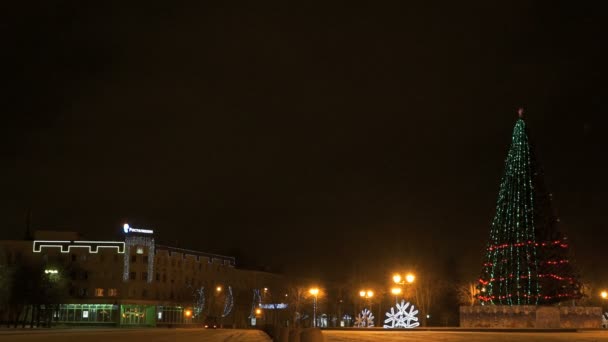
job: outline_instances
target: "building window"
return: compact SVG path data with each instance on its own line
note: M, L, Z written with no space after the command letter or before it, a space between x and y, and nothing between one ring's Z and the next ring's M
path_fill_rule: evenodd
M160 281L160 273L156 273L156 281Z
M86 271L85 270L82 274L83 279L86 280L88 279L88 272Z
M76 254L71 254L71 259L72 261L76 261L77 259L77 258Z
M112 288L108 289L108 296L112 297L116 297L117 295L117 289L115 288Z
M84 254L80 256L81 261L85 261L87 260L87 256L88 255Z
M80 288L79 291L79 295L82 296L87 296L88 294L88 289L86 288Z
M95 296L98 297L103 297L104 295L104 289L102 288L96 288L95 291Z
M146 272L142 272L141 275L141 280L147 280L148 276L148 273Z
M129 275L129 279L132 280L136 280L136 272L130 272Z
M163 279L163 283L166 283L167 279L166 273L165 275L164 273L162 277Z
M137 259L137 256L135 255L131 255L131 263L135 263Z
M136 251L137 254L144 254L144 250L143 247L139 246L137 246Z
M147 256L143 256L143 263L146 264L148 263L149 259L150 258L146 255Z

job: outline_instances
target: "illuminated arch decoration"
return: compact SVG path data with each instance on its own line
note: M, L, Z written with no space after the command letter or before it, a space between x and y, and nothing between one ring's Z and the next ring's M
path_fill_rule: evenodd
M205 306L205 294L204 287L200 287L200 288L195 290L194 293L194 317L197 317L202 314Z
M396 307L397 311L395 313L395 307L391 307L389 312L386 313L386 318L384 322L384 328L414 328L420 325L417 315L419 311L414 308L414 304L410 306L410 303L403 300L402 299L401 303L396 303Z
M227 317L231 312L233 308L234 304L234 299L232 290L231 286L228 286L228 291L226 292L224 304L224 310L222 316L223 317Z
M252 306L250 314L249 319L255 318L256 316L255 312L256 308L260 307L262 303L261 304L262 301L260 291L259 289L253 289L253 295Z

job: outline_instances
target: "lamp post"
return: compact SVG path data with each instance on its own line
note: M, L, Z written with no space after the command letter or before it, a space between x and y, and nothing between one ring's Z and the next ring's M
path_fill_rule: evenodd
M313 295L313 327L316 327L316 318L317 302L317 298L319 291L319 289L317 288L311 288L309 291L309 293Z
M399 287L394 287L391 289L391 293L394 295L396 304L398 303L398 295L402 293L402 289Z

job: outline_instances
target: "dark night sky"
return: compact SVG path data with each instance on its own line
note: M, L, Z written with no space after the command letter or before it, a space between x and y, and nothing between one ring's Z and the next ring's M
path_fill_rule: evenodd
M357 267L381 274L400 265L420 265L432 259L437 266L454 259L465 278L478 276L504 162L518 106L526 107L528 124L564 229L573 242L573 251L585 278L608 281L608 276L599 269L605 262L607 201L605 119L608 106L606 19L604 8L567 1L504 3L447 2L441 6L369 2L365 7L350 2L316 5L208 2L187 5L119 2L42 1L38 4L1 5L4 65L2 97L0 223L3 238L22 238L28 207L34 228L77 230L91 238L116 238L123 222L156 230L162 243L237 255L242 261L279 266L301 274L343 276Z

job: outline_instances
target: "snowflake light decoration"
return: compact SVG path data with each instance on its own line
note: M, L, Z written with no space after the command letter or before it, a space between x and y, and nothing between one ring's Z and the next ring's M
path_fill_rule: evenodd
M402 299L401 303L396 303L397 312L395 312L395 308L391 306L390 312L386 312L387 319L385 319L384 323L387 323L382 327L387 328L414 328L420 325L417 315L418 311L414 308L414 304L410 306L410 303L403 300Z
M362 311L356 318L355 316L355 321L354 326L357 327L373 327L374 325L374 318L375 318L371 312L366 308L362 310Z

